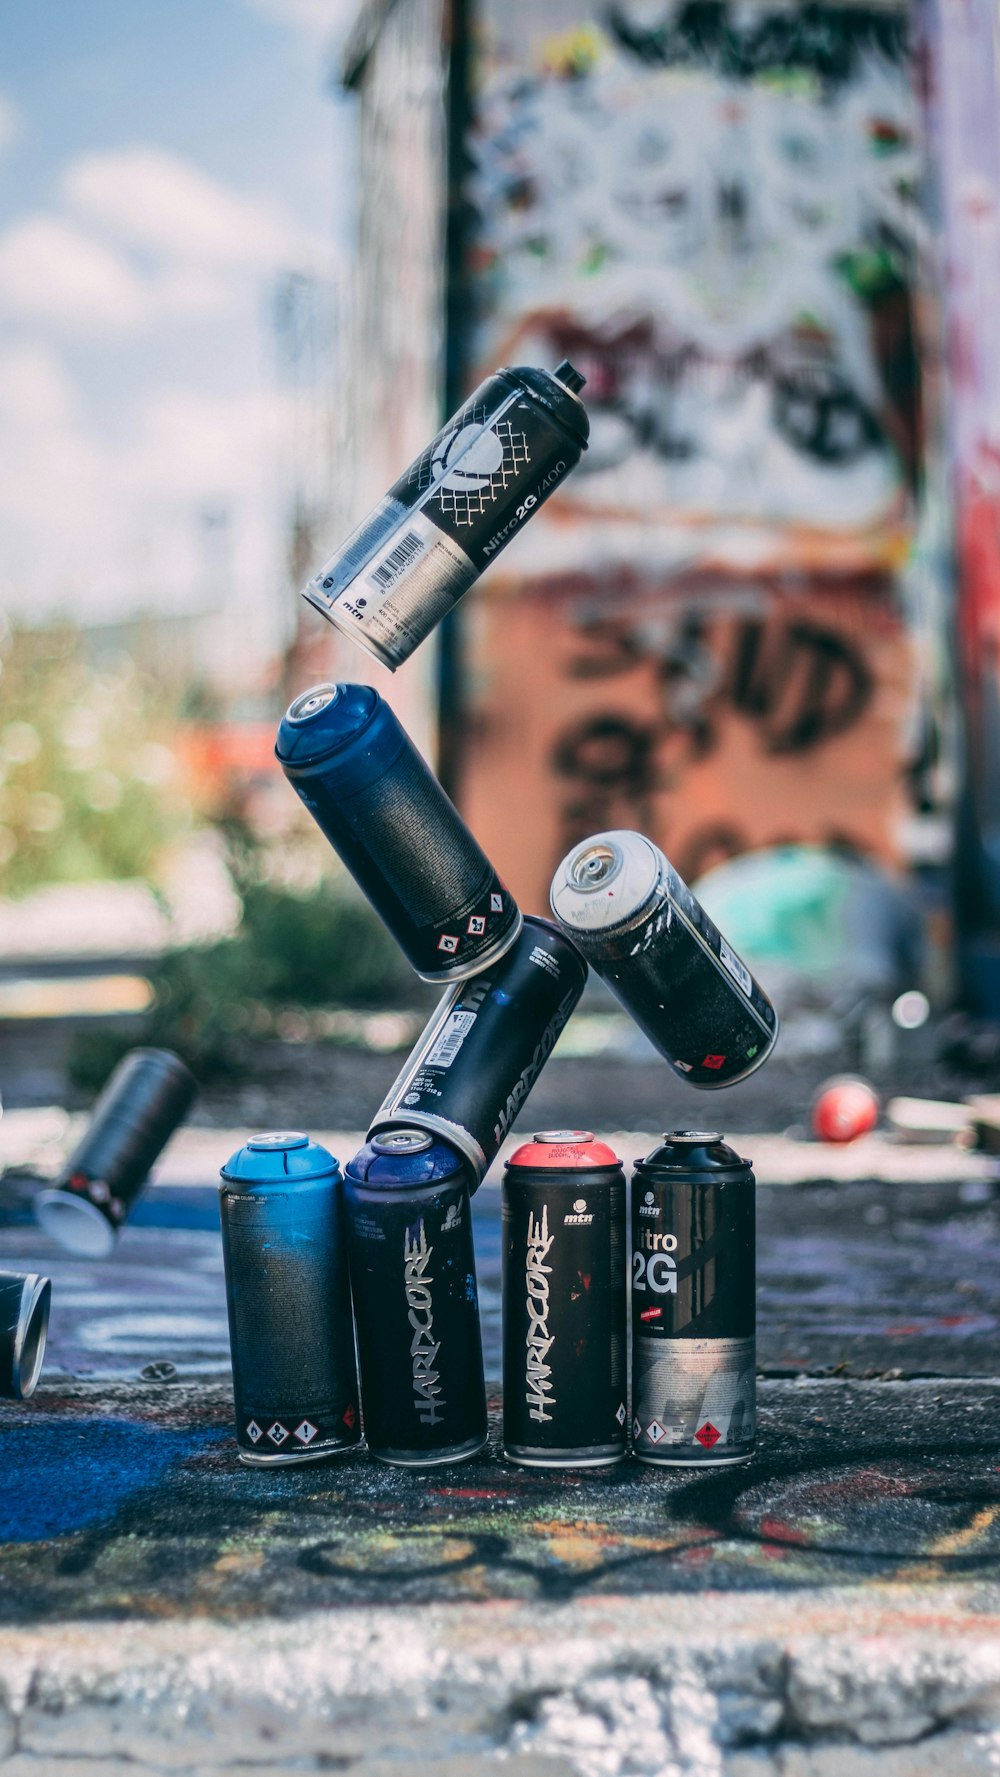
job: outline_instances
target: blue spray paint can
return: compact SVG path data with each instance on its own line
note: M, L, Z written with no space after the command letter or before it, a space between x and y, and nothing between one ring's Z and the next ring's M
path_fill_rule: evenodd
M279 727L275 752L284 773L421 978L433 984L465 979L493 963L514 944L522 925L520 910L389 706L371 686L326 683L295 699Z
M256 1467L317 1460L356 1448L361 1434L347 1255L343 1231L342 1179L338 1162L327 1150L297 1131L255 1135L221 1169L220 1206L228 1304L237 1438L240 1460Z
M407 1467L425 1467L466 1460L484 1448L488 1431L470 1205L471 1173L462 1156L427 1130L398 1128L373 1137L348 1164L345 1175L345 1201L367 1441L372 1452L385 1461Z

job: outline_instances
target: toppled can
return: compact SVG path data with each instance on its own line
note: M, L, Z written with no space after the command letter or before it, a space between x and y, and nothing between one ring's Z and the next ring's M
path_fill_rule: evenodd
M658 847L639 833L617 830L598 834L579 843L559 865L552 882L550 899L555 918L677 1074L692 1086L715 1089L746 1078L767 1059L778 1036L778 1019L771 1002Z
M354 1450L361 1438L356 1361L342 1199L342 1177L337 1159L301 1131L264 1133L252 1137L221 1169L220 1208L233 1378L236 1433L240 1461L252 1466L273 1466L319 1460Z
M573 944L551 922L527 915L515 944L499 961L444 995L372 1121L369 1138L398 1126L424 1128L444 1138L468 1160L474 1171L474 1187L482 1181L584 990L588 968Z
M193 1075L176 1054L163 1049L143 1048L130 1051L116 1067L95 1104L87 1130L70 1155L55 1186L37 1194L34 1211L42 1228L66 1249L81 1256L104 1257L112 1252L120 1230L144 1189L150 1169L189 1110L198 1090Z
M513 1462L530 1467L594 1467L622 1461L627 1453L627 1373L625 1263L625 1182L619 1157L589 1131L541 1131L515 1151L505 1167L502 1212L504 1454Z
M632 1428L634 1453L642 1462L670 1466L724 1466L747 1461L755 1448L755 1180L749 1161L740 1158L715 1131L675 1131L635 1166L631 1189Z
M0 1272L0 1398L12 1400L27 1399L34 1392L43 1364L50 1310L51 1286L49 1279L38 1275Z
M393 671L407 659L578 462L589 438L589 422L579 394L585 379L565 360L554 373L531 367L504 368L483 382L302 592L305 599Z
M395 1465L421 1468L468 1460L484 1447L488 1431L470 1202L470 1170L462 1157L444 1142L421 1129L397 1129L373 1137L346 1167L345 1187L351 1270L367 1444L375 1456Z
M389 706L371 686L324 683L295 699L279 727L275 751L286 777L422 979L435 984L462 979L494 962L514 943L521 928L521 911Z

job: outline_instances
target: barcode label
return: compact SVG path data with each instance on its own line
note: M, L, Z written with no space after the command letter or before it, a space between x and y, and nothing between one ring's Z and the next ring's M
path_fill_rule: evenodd
M752 983L751 976L740 959L732 950L720 933L720 959L728 971L739 984L746 995L751 995Z
M455 1011L449 1016L431 1049L425 1058L424 1065L445 1068L449 1067L457 1055L468 1032L475 1022L477 1014L473 1011Z
M400 541L369 577L382 591L387 590L424 550L425 546L424 540L417 531L410 530Z

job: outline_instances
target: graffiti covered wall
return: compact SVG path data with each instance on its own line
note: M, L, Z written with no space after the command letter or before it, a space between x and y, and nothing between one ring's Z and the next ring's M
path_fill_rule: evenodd
M920 465L919 395L912 318L916 122L903 13L890 7L728 8L722 4L529 7L523 0L481 0L481 49L471 141L477 372L501 362L573 362L585 373L593 442L582 467L490 572L464 618L469 732L462 807L527 904L542 907L552 866L569 842L604 824L642 825L662 842L686 876L747 847L790 840L842 843L899 863L913 671L897 579L909 551Z

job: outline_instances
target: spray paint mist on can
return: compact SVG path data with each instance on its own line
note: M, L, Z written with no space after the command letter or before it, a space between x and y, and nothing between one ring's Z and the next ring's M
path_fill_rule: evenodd
M709 1089L727 1086L748 1076L768 1058L778 1035L778 1020L771 1002L660 850L645 837L630 831L610 831L582 841L559 865L551 886L551 905L556 918L676 1073L691 1085Z
M631 1194L632 1424L634 1454L645 1463L673 1466L721 1466L747 1461L755 1447L755 1181L751 1167L714 1132L680 1131L665 1135L661 1144L634 1166Z
M254 1466L272 1466L318 1460L355 1449L361 1437L356 1364L347 1257L342 1218L342 1180L337 1160L300 1131L255 1135L221 1168L220 1207L232 1360L237 1443L241 1462Z
M373 1120L369 1136L397 1126L422 1127L442 1136L463 1154L474 1170L474 1189L494 1159L583 991L588 968L572 943L549 922L529 915L516 942L500 961L444 995Z
M505 1456L519 1465L537 1467L594 1467L622 1461L627 1451L627 1370L625 1272L625 1183L620 1161L609 1147L584 1131L544 1131L517 1149L506 1164L503 1191L503 1379Z
M521 927L520 910L390 708L371 686L329 683L306 692L292 703L277 732L276 756L288 780L404 952L421 979L435 984L462 979L490 965L513 944Z
M529 367L505 368L483 382L305 589L302 595L333 623L392 670L404 662L578 462L588 440L589 424L579 393L585 379L565 360L554 373Z
M36 1216L43 1229L69 1251L92 1257L106 1257L113 1249L120 1230L144 1188L151 1167L189 1110L197 1091L195 1079L180 1058L166 1049L136 1049L127 1054L115 1069L98 1098L85 1133L68 1158L56 1186L40 1193L35 1201Z
M25 1400L34 1392L43 1364L50 1309L51 1284L49 1279L38 1275L0 1272L0 1399Z
M452 1148L421 1129L396 1129L372 1138L346 1167L345 1184L351 1267L367 1443L376 1456L395 1465L420 1468L467 1460L484 1447L487 1435L486 1403L471 1218L468 1166Z

